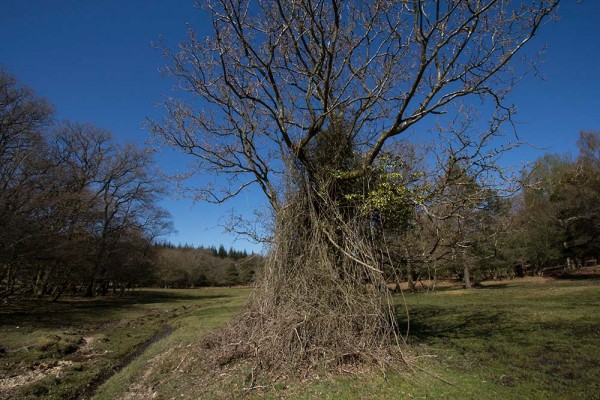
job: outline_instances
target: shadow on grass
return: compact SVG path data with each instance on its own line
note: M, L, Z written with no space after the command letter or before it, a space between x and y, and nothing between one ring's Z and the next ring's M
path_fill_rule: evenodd
M172 303L169 307L183 306L192 303L230 298L230 295L205 293L186 293L180 290L171 292L154 290L140 290L135 292L126 294L120 297L110 295L91 298L75 297L65 297L55 302L33 299L16 301L7 305L0 307L0 327L20 326L25 329L54 329L89 328L109 321L116 316L122 315L129 309L133 309L138 306L166 303Z
M473 287L476 289L482 289L486 290L495 289L504 289L510 286L508 283L487 283L483 284L478 284Z
M431 292L432 293L454 291L458 289L462 289L462 285L459 283L453 283L449 286L444 285L440 286L436 286L432 290L431 287L426 285L421 285L419 282L414 289L402 289L405 294L427 293ZM397 291L393 293L398 293Z
M194 300L201 300L212 299L229 298L233 296L226 294L215 294L208 292L202 293L203 289L175 289L172 291L167 291L171 289L157 290L147 290L141 289L123 296L121 298L126 297L130 297L132 302L138 304L160 303L167 301ZM186 293L187 290L194 291L200 291L200 293L196 292L193 294Z
M414 290L405 290L406 293L415 293L438 292L446 292L459 290L463 290L464 286L462 282L455 281L449 286L444 285L440 286L436 286L434 290L431 290L431 288L426 286L417 285ZM509 287L511 285L508 283L503 283L492 281L486 281L483 283L477 282L473 284L471 289L500 289Z
M598 379L600 372L600 317L598 313L600 286L595 278L588 276L575 275L571 281L560 282L553 280L521 285L508 284L506 291L460 290L439 295L416 294L407 298L410 315L409 343L416 345L417 351L435 355L445 368L472 376L482 376L484 380L504 386L516 386L512 395L503 398L599 398L600 386ZM401 304L397 310L400 332L404 332L408 324ZM506 285L493 285L489 289L499 289Z
M501 321L506 320L504 312L496 311L474 311L466 312L456 307L421 306L416 309L410 310L410 325L408 326L405 316L401 315L401 310L398 311L399 316L398 323L400 331L405 332L409 327L409 338L422 342L436 341L438 339L485 338L499 334L504 328L498 324Z
M564 273L555 276L556 279L561 280L585 281L592 280L600 280L600 274L596 273L586 273L582 274L576 273Z

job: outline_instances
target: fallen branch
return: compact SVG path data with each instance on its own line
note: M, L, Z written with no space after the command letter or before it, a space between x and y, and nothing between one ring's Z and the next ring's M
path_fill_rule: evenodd
M420 367L416 366L412 366L412 368L417 369L449 385L455 387L459 387L459 386L435 374Z
M249 387L245 387L241 390L245 391L249 391L259 389L265 389L271 386L272 385L256 385Z

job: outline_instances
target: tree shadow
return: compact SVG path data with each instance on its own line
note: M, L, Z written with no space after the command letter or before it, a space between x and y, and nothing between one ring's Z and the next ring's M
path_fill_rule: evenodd
M564 280L582 281L593 280L600 280L600 273L570 273L566 272L555 276L555 279Z
M487 282L489 283L475 285L475 289L493 290L496 289L504 289L510 286L508 283L491 283Z
M98 328L103 324L123 317L129 308L134 313L137 307L163 303L174 303L165 308L174 310L180 308L181 313L191 305L204 301L211 302L233 297L225 294L188 294L181 291L168 292L164 291L147 291L141 290L121 296L100 296L92 298L74 297L75 298L65 297L55 302L51 302L47 300L29 299L15 301L0 307L0 328L17 327L22 330L51 329L79 329ZM152 309L148 307L147 312L152 313Z
M121 297L129 296L131 302L137 304L142 304L161 303L167 301L200 300L200 299L204 300L230 298L234 296L226 294L216 294L208 292L206 293L197 293L193 294L185 293L186 290L198 290L196 289L179 289L171 292L166 290L145 290L141 289L123 296Z
M506 321L506 313L501 311L470 311L466 312L456 307L420 306L416 309L409 310L410 323L407 323L406 315L402 315L402 310L398 310L399 316L397 320L400 332L405 332L408 327L409 340L415 340L419 342L425 342L434 341L438 339L487 338L510 328L501 326L498 321Z

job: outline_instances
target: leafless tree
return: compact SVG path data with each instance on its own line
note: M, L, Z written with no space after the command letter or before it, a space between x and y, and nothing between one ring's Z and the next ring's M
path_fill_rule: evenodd
M52 108L46 100L36 97L30 89L18 84L15 78L1 70L0 78L0 301L15 294L44 296L52 292L54 300L68 287L86 280L90 282L90 293L100 280L105 290L109 278L132 276L117 270L121 267L135 272L135 267L146 263L153 239L171 229L169 214L158 205L158 199L164 192L160 173L154 169L150 152L131 145L119 145L114 142L110 133L92 125L66 122L56 125L52 121Z
M154 171L150 153L131 144L121 146L114 143L109 132L88 124L65 123L59 128L56 134L54 157L59 168L64 172L63 181L68 183L70 187L68 203L71 214L67 220L69 235L73 240L91 243L86 252L93 255L88 276L87 295L92 295L99 282L104 293L107 289L107 277L109 258L129 232L134 236L139 236L139 231L143 231L149 242L156 236L164 233L170 229L168 214L157 205L157 200L164 190L158 171Z
M172 146L189 155L194 163L187 174L214 172L215 182L195 190L197 197L221 203L255 184L261 188L276 214L273 246L261 297L251 308L247 341L256 347L247 351L274 362L283 354L291 354L288 361L299 362L317 358L343 363L350 354L360 359L376 352L383 342L377 339L396 331L392 318L380 298L384 291L380 258L365 226L364 206L344 202L356 187L363 187L363 199L368 198L370 177L387 148L407 143L411 133L422 141L432 139L430 132L437 123L444 157L437 165L444 165L452 157L459 157L485 175L498 174L490 163L502 148L492 148L503 131L500 126L511 119L514 109L505 99L527 64L517 57L557 6L560 0L340 1L277 0L271 1L214 0L204 3L214 31L209 38L200 37L192 30L177 52L164 51L170 62L164 73L175 77L183 95L166 101L166 118L150 125L160 145ZM323 158L315 156L315 148L337 129L344 130L340 140L329 142L332 155L345 151L344 143L350 144L349 161L324 170ZM364 280L374 286L373 294L364 294ZM482 104L480 113L473 113L474 104ZM278 342L271 340L275 335L283 338Z
M53 109L46 100L38 97L28 88L18 84L15 78L4 70L0 70L0 275L0 300L12 293L20 264L22 250L39 234L37 227L28 220L30 214L38 207L42 192L47 190L36 185L38 178L43 175L47 167L43 161L46 150L43 132L51 124Z

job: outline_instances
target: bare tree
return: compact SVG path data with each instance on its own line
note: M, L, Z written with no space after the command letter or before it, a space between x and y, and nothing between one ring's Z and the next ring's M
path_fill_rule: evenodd
M15 296L35 294L38 298L51 293L54 300L67 288L89 281L90 292L99 285L105 293L108 280L139 279L143 268L148 268L152 240L171 229L168 213L157 205L158 199L164 192L160 173L154 170L151 153L131 145L114 144L110 133L92 125L65 122L55 127L52 120L52 108L46 100L36 97L31 90L17 83L16 79L4 71L0 72L0 301Z
M490 147L502 133L501 124L510 120L515 109L504 98L521 76L518 55L558 4L560 0L348 1L277 0L273 1L214 0L204 4L212 22L213 35L200 39L192 29L177 53L164 50L171 63L164 73L176 77L183 96L166 101L167 117L150 125L161 145L172 146L193 157L190 176L199 171L215 173L217 181L195 190L197 197L214 202L224 202L255 183L263 190L277 217L271 252L260 296L249 308L244 340L246 353L258 354L264 365L282 361L281 354L290 354L286 360L295 363L318 359L342 363L352 359L367 359L380 352L395 334L394 316L386 301L381 258L367 227L373 216L363 205L350 201L358 187L367 200L373 171L388 146L405 144L411 132L438 124L447 157L438 164L443 166L450 157L463 157L483 174L494 174L495 168L486 167L499 151ZM331 154L342 154L349 143L348 162L326 165L314 154L319 141L327 143L327 136L338 128L344 131L335 142L329 141ZM475 102L483 103L480 120L474 120L471 108ZM365 290L364 282L369 282L373 290Z
M64 123L55 132L53 158L63 193L60 198L64 212L60 227L63 233L63 242L57 253L63 255L65 259L79 260L80 277L87 281L86 295L91 296L97 290L107 293L109 280L110 260L126 243L137 243L131 249L132 254L142 239L149 246L152 240L170 229L169 215L156 204L164 190L158 171L154 171L150 153L130 144L122 146L115 144L109 132L89 124Z
M0 300L11 294L14 288L14 284L21 262L23 249L28 247L39 234L38 228L29 217L37 209L46 189L36 184L40 176L43 176L47 166L43 161L47 150L42 132L51 124L53 109L45 99L37 97L30 89L17 83L16 79L4 70L0 70L0 277Z

